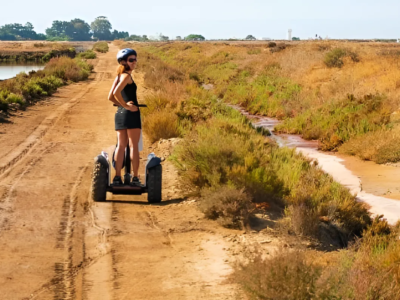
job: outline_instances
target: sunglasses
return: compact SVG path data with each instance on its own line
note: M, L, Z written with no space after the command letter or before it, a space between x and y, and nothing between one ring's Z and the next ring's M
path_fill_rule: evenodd
M137 63L137 59L135 58L132 58L128 59L128 62L132 63L136 61Z

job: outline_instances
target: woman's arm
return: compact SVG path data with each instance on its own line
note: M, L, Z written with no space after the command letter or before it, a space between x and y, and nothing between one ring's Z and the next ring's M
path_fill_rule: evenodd
M118 102L119 106L120 105L126 109L132 111L138 111L138 108L130 102L126 103L123 98L121 93L130 80L130 76L129 76L126 74L121 74L119 82L114 90L113 95Z
M116 99L114 96L114 94L115 88L116 88L120 78L119 77L118 75L114 81L108 96L108 100L114 103L115 105L120 106L120 104Z

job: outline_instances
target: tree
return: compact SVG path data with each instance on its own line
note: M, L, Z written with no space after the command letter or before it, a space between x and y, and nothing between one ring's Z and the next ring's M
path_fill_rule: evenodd
M161 41L168 41L169 39L169 37L167 36L165 36L161 33L160 32L159 39Z
M147 36L148 35L139 36L141 35L131 35L128 37L124 39L127 41L140 41L142 42L147 41L149 40Z
M185 36L185 40L192 41L203 41L206 39L201 35L195 34L192 34L188 35L186 38Z
M88 23L87 23L83 20L77 18L70 21L74 29L71 38L76 41L86 41L91 40L92 36L91 29Z
M300 41L300 38L298 37L293 37L292 40L295 41Z
M35 33L33 25L29 22L27 22L24 26L20 24L16 23L12 24L7 24L3 26L0 27L0 39L3 40L25 40L30 39L34 40L40 38L36 32Z
M249 40L256 40L256 39L253 35L249 35L244 39Z
M52 22L52 27L46 29L46 34L50 40L70 40L72 39L74 35L75 29L74 25L70 22L66 21L59 21L57 20Z
M120 33L118 30L114 30L112 33L112 38L115 39L125 39L129 37L129 33L127 32L121 31Z
M111 24L105 16L98 16L91 24L91 28L93 32L93 37L102 40L111 40L112 36L111 32L112 26Z

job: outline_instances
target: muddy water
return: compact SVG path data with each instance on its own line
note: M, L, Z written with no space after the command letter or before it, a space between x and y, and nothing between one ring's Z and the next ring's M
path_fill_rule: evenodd
M44 65L41 65L37 63L30 64L28 63L19 64L21 63L6 63L0 62L0 80L3 80L15 77L19 73L23 72L27 73L31 71L36 71L40 70L44 68Z
M351 157L329 154L318 151L318 145L317 141L307 141L303 139L298 135L274 134L274 128L280 121L266 117L256 116L252 115L238 107L233 107L239 110L243 114L250 118L255 126L270 129L272 136L280 146L285 146L293 148L310 158L317 161L322 170L331 175L335 180L348 188L354 194L356 194L357 199L368 204L373 214L383 214L390 224L395 224L400 218L400 187L400 168L391 166L378 165L372 162L365 162L353 157Z

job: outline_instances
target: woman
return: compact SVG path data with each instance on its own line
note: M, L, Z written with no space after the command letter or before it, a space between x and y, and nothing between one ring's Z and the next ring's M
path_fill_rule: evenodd
M113 180L113 185L122 185L121 171L123 163L125 149L129 141L130 149L130 156L132 164L133 174L131 185L141 185L138 174L139 164L139 152L138 145L141 133L141 118L136 93L137 87L131 75L137 64L137 54L135 50L128 48L118 51L117 58L119 65L117 71L117 76L110 91L108 99L119 107L115 115L115 129L117 133L118 141L117 147L115 151L115 163L116 175Z

